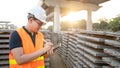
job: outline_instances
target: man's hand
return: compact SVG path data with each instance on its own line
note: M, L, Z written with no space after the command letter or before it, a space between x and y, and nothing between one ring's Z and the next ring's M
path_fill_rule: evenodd
M51 49L47 51L48 56L49 55L54 54L54 50L53 52L54 47L51 48Z
M44 48L47 52L48 51L53 47L53 43L49 42L47 42L44 44Z
M61 43L60 42L57 46L53 46L48 52L47 50L47 54L50 55L55 53L57 49L61 47Z

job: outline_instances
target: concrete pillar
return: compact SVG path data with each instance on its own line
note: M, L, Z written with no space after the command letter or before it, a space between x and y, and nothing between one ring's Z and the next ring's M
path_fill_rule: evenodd
M57 33L60 31L60 9L59 5L56 5L54 8L54 25L53 30L56 34Z
M92 11L91 10L87 10L87 27L86 25L87 29L88 30L92 31Z

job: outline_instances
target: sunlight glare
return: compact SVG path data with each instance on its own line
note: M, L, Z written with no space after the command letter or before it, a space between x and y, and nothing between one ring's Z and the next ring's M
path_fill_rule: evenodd
M87 16L86 11L82 11L78 12L73 12L67 13L69 14L61 18L61 21L75 21L83 19L86 19Z

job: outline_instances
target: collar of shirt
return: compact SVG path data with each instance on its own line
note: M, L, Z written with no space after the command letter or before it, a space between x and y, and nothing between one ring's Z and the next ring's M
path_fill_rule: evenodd
M28 31L25 27L24 25L23 28L29 35L32 35L32 33ZM37 34L37 32L33 33L36 34Z

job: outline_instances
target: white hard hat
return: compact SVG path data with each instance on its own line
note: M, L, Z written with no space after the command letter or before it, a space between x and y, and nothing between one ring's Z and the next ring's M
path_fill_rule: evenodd
M27 13L29 13L35 16L35 18L39 20L44 23L46 23L46 14L45 10L41 7L36 7L32 9Z

